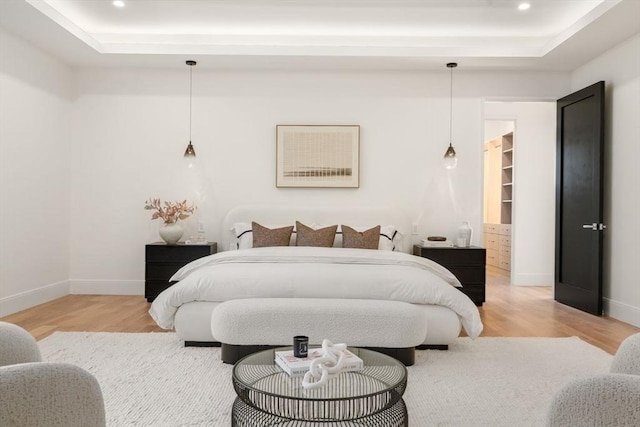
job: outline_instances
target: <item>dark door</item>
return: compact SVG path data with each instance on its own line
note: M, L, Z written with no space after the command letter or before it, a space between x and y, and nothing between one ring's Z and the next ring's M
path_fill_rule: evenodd
M555 297L557 301L596 315L602 315L602 261L603 231L605 227L603 223L603 164L604 132L604 82L600 82L565 97L557 101L556 238L555 284Z

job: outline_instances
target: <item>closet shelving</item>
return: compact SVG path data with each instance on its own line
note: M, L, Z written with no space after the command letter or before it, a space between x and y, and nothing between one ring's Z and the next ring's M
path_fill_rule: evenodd
M485 143L485 198L487 209L485 216L484 233L484 243L487 250L487 264L495 266L510 271L511 251L511 227L513 207L514 183L514 155L513 132L510 132Z

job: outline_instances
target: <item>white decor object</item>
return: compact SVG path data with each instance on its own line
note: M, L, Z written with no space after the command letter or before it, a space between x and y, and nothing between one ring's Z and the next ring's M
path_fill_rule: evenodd
M176 223L172 223L168 224L164 224L160 227L159 232L161 238L169 245L175 245L180 239L184 233L184 229L180 224Z
M416 364L408 368L409 382L404 396L412 426L434 425L512 427L542 426L555 392L572 380L608 372L613 356L577 338L480 338L475 341L463 336L447 351L432 350L416 351ZM98 378L103 392L108 426L230 426L230 414L235 395L231 379L233 366L220 363L220 348L186 347L175 333L112 333L56 332L38 343L45 361L73 363L88 370Z
M341 372L344 365L345 355L344 351L348 346L344 343L334 344L327 339L323 339L322 344L322 348L324 352L323 356L312 361L308 372L304 375L302 383L303 388L308 389L316 389L322 387L327 383L329 379L337 375Z
M458 228L458 237L457 242L459 247L464 247L468 247L471 245L472 229L468 221L464 221L462 225ZM460 239L464 239L464 243L462 240ZM461 243L465 245L461 246Z
M184 233L184 229L178 222L186 219L192 214L196 208L192 203L190 206L186 200L172 202L170 201L163 201L158 198L150 198L145 203L144 209L154 211L151 220L160 219L164 220L159 232L160 236L169 246L177 243Z
M303 377L310 369L311 363L316 359L324 356L325 354L322 348L309 349L307 357L301 358L294 356L294 350L289 350L275 351L274 361L280 368L292 378ZM364 363L362 359L347 349L343 351L344 355L344 363L342 367L342 372L355 372L364 369ZM225 351L223 346L221 352Z

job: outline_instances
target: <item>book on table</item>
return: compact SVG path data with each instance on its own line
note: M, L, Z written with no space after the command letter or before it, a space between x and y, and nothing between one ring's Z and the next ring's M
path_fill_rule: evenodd
M323 356L325 352L320 348L315 349L309 349L307 358L298 358L293 355L293 350L281 351L275 351L275 363L284 371L292 377L298 377L303 376L310 368L311 363L313 360ZM363 360L347 349L348 350L344 350L345 354L344 364L341 370L343 372L352 372L361 370L364 367Z
M426 239L422 239L419 244L423 247L452 247L454 246L453 242L449 241L450 240L438 241L430 241Z

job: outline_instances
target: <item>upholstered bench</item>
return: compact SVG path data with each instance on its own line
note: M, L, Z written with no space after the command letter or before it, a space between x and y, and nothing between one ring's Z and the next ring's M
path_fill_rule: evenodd
M214 308L211 319L211 333L221 344L222 361L226 363L234 363L244 356L263 349L279 346L291 346L295 335L307 335L311 345L320 344L325 337L335 343L343 342L352 347L363 347L389 354L409 366L415 362L415 346L423 344L427 331L427 319L423 312L413 305L403 302L380 300L292 298L262 298L258 299L242 299L225 301Z

